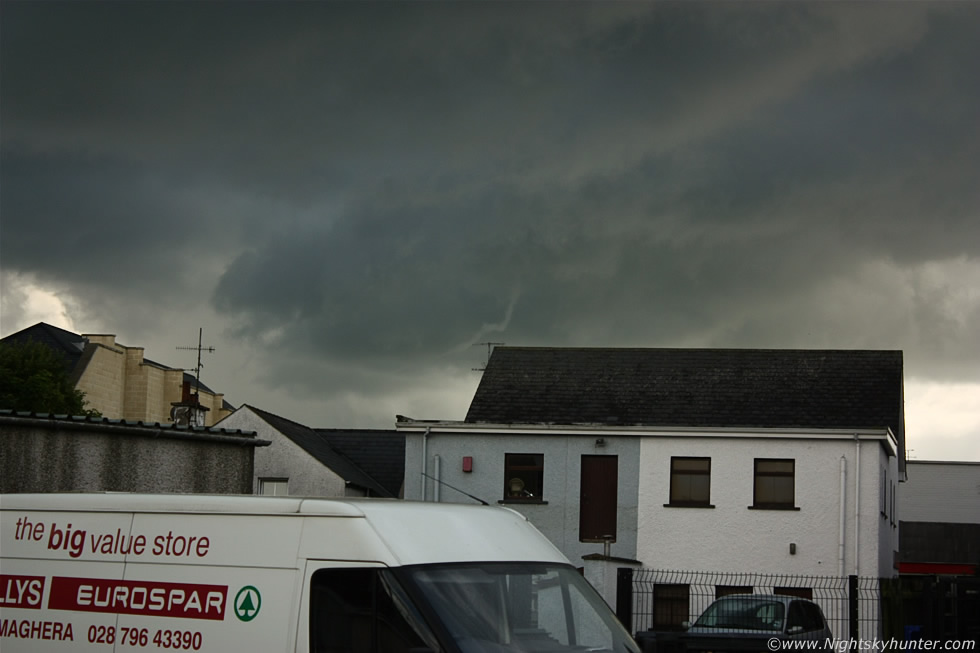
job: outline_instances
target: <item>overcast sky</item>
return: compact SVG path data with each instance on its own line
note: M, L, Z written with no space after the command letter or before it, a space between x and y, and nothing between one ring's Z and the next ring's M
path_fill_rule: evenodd
M124 345L145 347L147 358L176 367L193 367L199 327L215 352L204 354L203 381L236 405L248 403L314 427L393 428L395 413L422 419L462 420L487 356L486 345L895 349L904 350L907 441L912 459L980 460L980 38L980 3L544 3L5 2L0 7L0 269L3 336L42 320L81 333L113 333Z

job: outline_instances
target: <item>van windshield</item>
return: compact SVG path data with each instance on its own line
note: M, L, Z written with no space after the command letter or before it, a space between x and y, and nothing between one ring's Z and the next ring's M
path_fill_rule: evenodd
M600 597L578 572L570 566L529 563L468 563L457 565L405 567L400 570L406 583L413 586L435 614L462 653L495 653L507 651L543 652L582 651L638 653L638 648Z

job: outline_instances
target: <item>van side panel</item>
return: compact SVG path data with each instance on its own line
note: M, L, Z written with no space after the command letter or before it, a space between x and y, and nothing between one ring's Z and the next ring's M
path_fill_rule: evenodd
M267 651L292 651L302 579L296 557L304 519L295 515L223 515L98 512L16 512L3 510L0 525L0 648L6 653L45 651L181 650L196 651L258 650Z
M497 507L415 503L384 499L355 500L106 493L96 494L4 495L0 499L0 649L5 653L88 651L260 651L267 652L305 650L310 635L310 588L304 586L318 568L367 567L506 561L568 563L562 554L518 513Z

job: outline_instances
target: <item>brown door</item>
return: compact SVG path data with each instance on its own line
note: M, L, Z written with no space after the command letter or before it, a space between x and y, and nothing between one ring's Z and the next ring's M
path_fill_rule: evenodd
M610 455L583 455L581 461L580 528L580 541L586 542L615 541L617 521L618 457Z

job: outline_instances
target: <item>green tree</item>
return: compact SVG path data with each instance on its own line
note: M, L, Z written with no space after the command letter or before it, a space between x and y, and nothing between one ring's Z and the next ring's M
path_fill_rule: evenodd
M49 347L33 341L18 343L0 343L0 408L39 413L98 416L98 411L86 410L84 393L76 389L71 381L65 361Z

